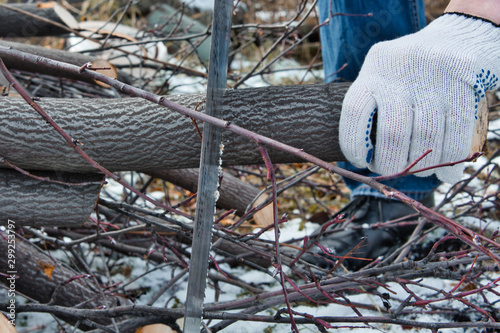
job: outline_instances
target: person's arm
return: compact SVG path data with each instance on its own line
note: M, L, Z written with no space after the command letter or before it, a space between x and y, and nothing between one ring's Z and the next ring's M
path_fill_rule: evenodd
M482 18L490 21L500 26L500 0L451 0L449 4L445 10L445 13L455 12L462 13Z

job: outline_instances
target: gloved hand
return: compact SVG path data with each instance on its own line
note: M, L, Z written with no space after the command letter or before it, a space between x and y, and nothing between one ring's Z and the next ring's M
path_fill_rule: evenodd
M346 94L343 105L340 122L340 147L348 161L360 168L368 167L372 171L385 175L399 172L429 149L434 150L415 167L421 168L459 160L467 157L471 148L473 131L478 104L485 96L485 91L499 87L500 67L500 28L483 20L455 14L445 14L420 31L394 40L375 44L369 51L359 75ZM461 178L464 166L460 164L455 166L435 169L416 175L425 176L435 173L441 181L456 182ZM376 142L374 146L369 137L376 118Z

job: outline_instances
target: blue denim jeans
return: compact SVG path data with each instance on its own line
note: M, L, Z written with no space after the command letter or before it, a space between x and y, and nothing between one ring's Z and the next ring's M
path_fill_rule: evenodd
M424 0L319 0L318 7L321 22L330 19L329 25L321 26L320 31L323 63L325 75L325 82L330 82L335 80L354 81L357 76L366 55L371 46L377 42L392 39L418 31L426 25ZM417 200L421 200L429 195L440 183L436 176L424 177L408 176L383 182ZM366 195L381 197L386 197L376 190L364 184L345 179L347 185L351 191L351 196ZM338 162L340 167L369 176L378 176L366 169L359 169L347 162Z

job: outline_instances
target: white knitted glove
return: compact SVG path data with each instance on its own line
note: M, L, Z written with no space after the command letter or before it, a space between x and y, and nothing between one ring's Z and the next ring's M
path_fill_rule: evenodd
M384 175L399 172L429 149L434 150L418 164L416 168L421 168L459 160L467 157L471 148L473 131L478 102L485 97L485 91L499 87L500 67L500 28L486 21L457 14L447 14L440 17L419 32L390 41L378 43L370 49L359 75L345 96L340 122L340 146L347 160L358 167L365 168ZM455 166L435 169L417 175L426 176L435 173L441 181L458 182L463 172L463 163ZM375 113L377 119L375 148L370 139Z

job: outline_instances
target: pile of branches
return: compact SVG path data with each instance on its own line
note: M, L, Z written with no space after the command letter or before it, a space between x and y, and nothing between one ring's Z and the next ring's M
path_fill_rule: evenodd
M29 57L14 43L1 56L8 68L1 69L9 82L5 94L19 94L86 162L105 176L108 183L124 186L120 193L112 186L103 186L91 216L82 224L70 226L16 226L16 295L25 299L24 304L16 303L16 315L26 312L49 313L62 332L77 329L95 332L133 332L148 325L161 324L179 332L184 313L178 292L186 287L196 198L197 170L136 170L132 172L112 172L85 154L86 145L64 131L34 97L71 97L114 98L128 95L137 96L188 116L193 132L201 134L196 125L208 122L254 141L263 157L252 166L232 166L225 169L213 235L214 239L208 281L215 296L213 301L204 305L204 329L214 333L241 321L291 325L293 331L302 325L312 325L322 332L339 327L376 327L392 325L408 328L426 328L436 332L443 328L483 328L487 331L498 330L498 269L500 246L497 242L499 168L495 137L481 167L469 170L469 177L447 189L435 209L429 209L372 179L352 174L302 151L224 121L212 119L196 111L181 107L159 95L172 92L176 76L188 76L203 86L207 75L201 45L210 35L210 28L192 33L187 26L181 29L181 17L197 14L180 4L164 26L139 25L143 40L112 45L109 49L118 50L134 44L169 43L169 59L156 59L142 55L143 61L134 64L126 50L130 65L117 65L116 76L129 84L105 76L86 64L93 59L73 57L75 67L37 57L35 69L29 66ZM339 175L369 184L389 197L396 198L415 208L416 214L403 221L388 221L382 226L389 227L412 223L419 226L407 242L388 256L372 262L357 272L342 269L344 258L334 258L334 269L317 267L302 258L310 250L307 233L298 231L293 239L281 240L279 231L296 217L328 226L336 223L340 232L345 226L335 212L349 199ZM234 25L234 61L257 50L261 56L249 68L228 73L232 88L245 87L253 76L268 80L273 66L316 33L321 22L304 33L298 30L314 13L315 1L302 1L294 10L295 16L280 24L242 22ZM308 163L276 165L268 153L269 147L280 150ZM129 1L110 16L116 24L128 19L135 10L145 14ZM54 181L8 161L8 156L2 156L2 163L29 178L39 181ZM315 309L331 306L350 310L351 315L314 316ZM0 257L0 279L9 290L7 271L9 256ZM0 232L0 251L8 254L9 225ZM157 279L156 271L165 272L159 288L151 291L150 275ZM317 55L308 59L302 69L309 73L319 64ZM79 17L91 15L92 6L70 9ZM26 62L12 61L27 67L13 68L5 59L23 56ZM221 300L228 286L237 291L232 300ZM255 282L255 276L241 271L258 273L269 278L265 283ZM138 274L129 263L144 261L144 270ZM88 40L88 35L66 26L64 30ZM0 310L9 315L9 303L1 301ZM370 296L372 301L359 301L359 295ZM301 305L309 306L310 311L295 311ZM431 278L447 282L437 287ZM50 51L53 59L66 54ZM432 316L435 320L418 320L424 315ZM101 185L94 175L93 181L78 181ZM23 49L30 54L38 54L35 49ZM461 223L475 220L475 225ZM262 237L271 233L274 239ZM66 181L61 186L73 186Z

